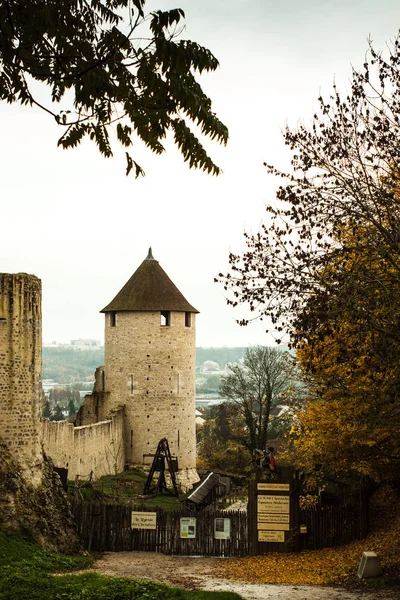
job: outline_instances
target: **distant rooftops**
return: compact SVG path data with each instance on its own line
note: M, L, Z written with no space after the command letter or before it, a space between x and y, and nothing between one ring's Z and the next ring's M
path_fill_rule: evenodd
M149 248L149 252L146 258L124 286L110 303L99 312L136 311L165 311L188 312L198 313L197 309L190 305L153 256L151 248Z

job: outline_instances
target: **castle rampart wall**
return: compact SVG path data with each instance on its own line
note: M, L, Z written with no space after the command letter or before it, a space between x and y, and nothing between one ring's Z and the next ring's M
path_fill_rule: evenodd
M105 414L104 405L105 407L105 392L99 392L93 391L92 394L85 395L83 403L76 416L75 422L75 426L85 426L109 419L109 414Z
M84 478L92 472L97 477L122 471L125 463L123 440L123 409L115 411L109 420L103 421L90 425L77 427L66 421L43 421L43 441L45 452L51 457L56 467L68 468L68 478L73 479L78 475Z
M41 281L37 277L23 273L7 274L2 273L0 277L0 436L15 458L24 469L30 471L29 480L34 484L41 482L41 468L42 460L40 432L40 412L42 351L41 334Z

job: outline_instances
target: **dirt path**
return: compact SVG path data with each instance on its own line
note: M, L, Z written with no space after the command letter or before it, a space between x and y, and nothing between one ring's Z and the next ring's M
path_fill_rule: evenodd
M377 592L366 592L362 591L350 592L341 589L313 586L289 586L261 584L250 584L238 581L220 579L215 577L214 568L224 558L216 558L169 556L158 553L130 552L120 552L116 553L106 553L94 563L93 569L105 575L141 579L149 579L192 590L199 589L221 591L232 591L238 593L246 600L393 600L400 600L399 590L381 590Z

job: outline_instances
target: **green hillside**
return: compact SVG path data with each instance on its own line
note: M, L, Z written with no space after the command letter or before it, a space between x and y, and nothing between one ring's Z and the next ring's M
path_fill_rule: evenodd
M58 383L63 384L72 384L76 382L93 381L95 369L104 363L104 348L89 350L78 350L63 347L53 348L45 347L43 350L43 380L52 379ZM206 361L213 361L217 363L221 369L225 368L226 364L238 362L245 355L246 347L230 347L208 348L198 347L196 350L196 365L201 366Z
M94 381L94 373L96 368L104 363L104 349L88 350L75 350L71 348L61 348L43 348L42 358L43 360L43 380L52 379L61 384L70 384L75 382Z

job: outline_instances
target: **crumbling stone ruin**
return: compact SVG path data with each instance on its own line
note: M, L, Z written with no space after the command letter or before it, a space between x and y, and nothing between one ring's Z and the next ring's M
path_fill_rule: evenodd
M67 552L77 550L78 544L67 498L51 462L43 452L40 413L42 359L41 324L41 282L37 277L23 273L15 274L0 274L0 526L4 529L28 532L41 541L49 548Z

